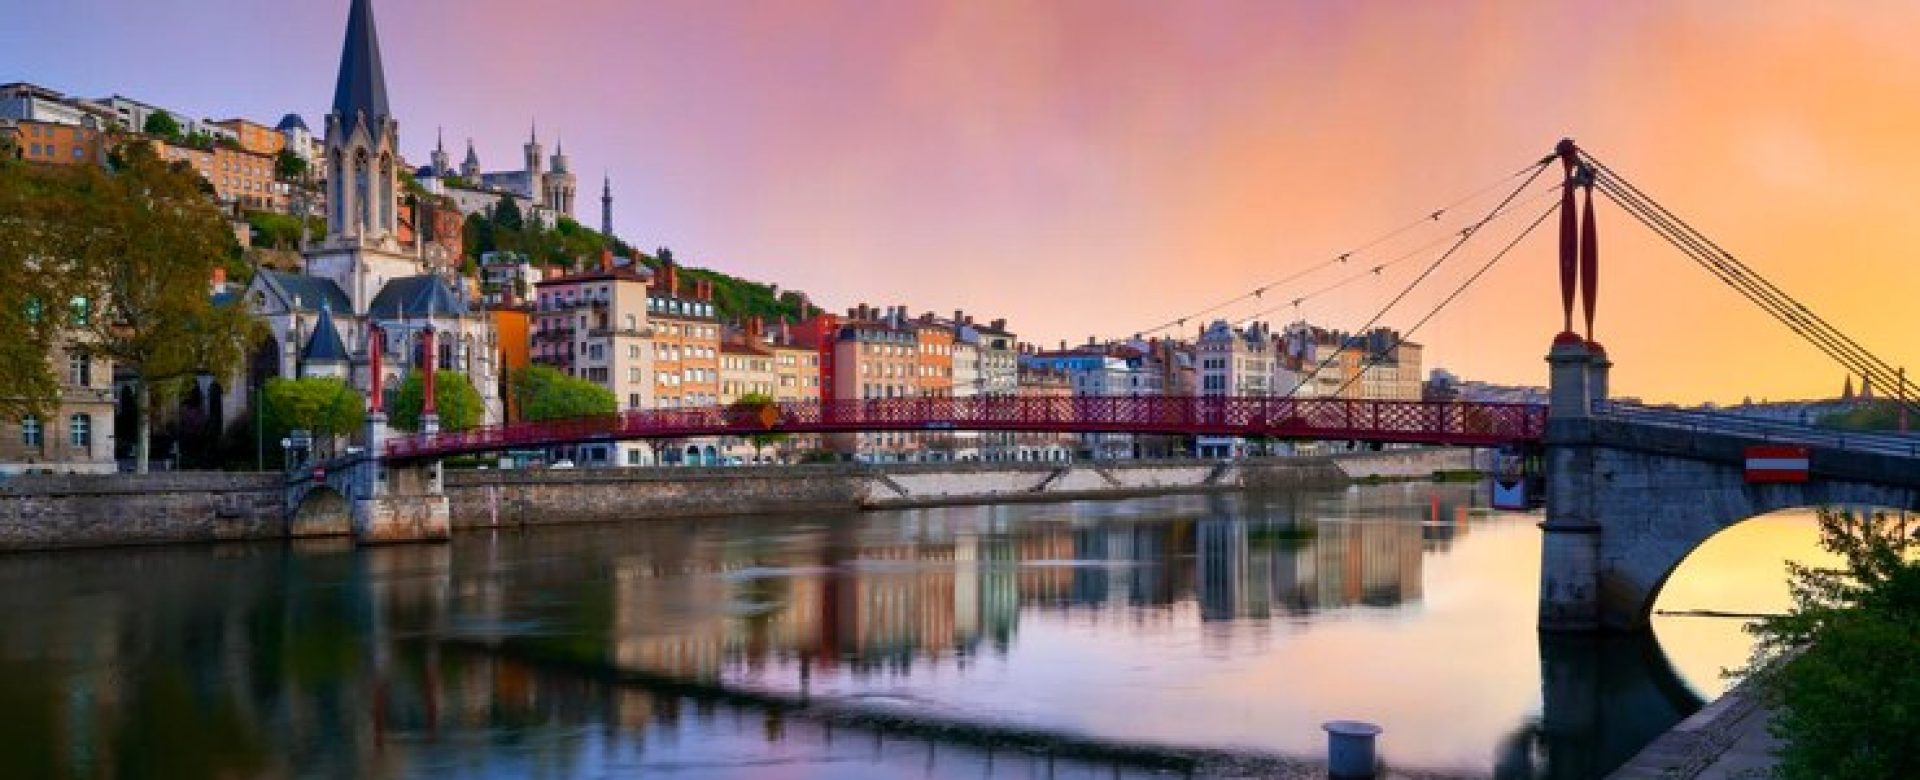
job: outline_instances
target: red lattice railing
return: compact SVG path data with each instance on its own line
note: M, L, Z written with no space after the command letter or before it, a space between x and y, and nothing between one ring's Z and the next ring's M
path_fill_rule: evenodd
M774 404L772 416L755 407L715 407L626 411L618 415L485 427L460 432L409 436L388 441L386 457L400 460L605 441L753 435L763 433L842 433L896 431L979 431L1244 436L1262 436L1290 439L1489 446L1540 440L1546 426L1545 406L1520 404L1243 397L1089 396L1048 398L995 396L964 398L908 398Z

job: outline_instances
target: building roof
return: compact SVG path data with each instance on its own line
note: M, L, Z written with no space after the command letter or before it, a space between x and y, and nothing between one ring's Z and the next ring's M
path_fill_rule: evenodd
M390 117L390 113L382 63L370 0L352 0L332 109L342 118L343 123L351 123L357 114L363 114L367 120Z
M397 278L388 281L369 306L368 316L388 320L435 316L462 316L469 313L467 302L439 276L430 274Z
M310 337L301 354L302 360L306 362L349 362L349 354L332 319L331 306L323 306L320 310L320 316Z
M275 129L283 131L293 129L297 129L310 132L302 117L296 113L287 113L280 121Z
M293 309L311 310L328 307L344 311L351 311L350 299L342 289L330 279L262 268L257 272L263 282L277 289Z

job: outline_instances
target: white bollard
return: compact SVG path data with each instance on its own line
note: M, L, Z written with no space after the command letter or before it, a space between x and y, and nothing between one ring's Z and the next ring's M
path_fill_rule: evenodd
M1339 720L1324 723L1323 728L1328 734L1328 776L1337 780L1367 780L1376 777L1376 761L1375 740L1382 730L1378 725L1359 721Z

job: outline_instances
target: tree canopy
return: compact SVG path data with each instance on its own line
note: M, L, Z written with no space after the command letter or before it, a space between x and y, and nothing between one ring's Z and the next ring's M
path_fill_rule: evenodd
M435 376L435 403L441 431L450 432L461 431L477 426L484 417L484 402L469 378L464 373L452 371L436 371ZM407 375L396 394L390 410L390 420L393 427L404 431L419 432L424 398L424 380L421 371L415 370Z
M153 111L146 119L142 129L144 133L170 140L178 140L182 132L182 128L177 119L165 111Z
M0 157L0 332L7 336L0 339L0 416L11 418L42 411L58 394L59 383L49 357L53 347L66 341L64 330L76 310L67 303L83 295L80 248L82 236L72 215L83 187L99 187L98 174L79 166L39 166Z
M293 379L275 378L268 380L262 389L262 408L263 432L267 438L278 441L294 430L308 430L316 436L349 435L363 424L366 405L364 397L341 380L333 378L309 378Z
M283 149L277 154L275 162L275 172L277 178L288 181L298 180L304 177L309 169L309 162L291 149Z
M1912 750L1920 725L1920 599L1920 521L1901 516L1821 510L1819 517L1823 546L1843 559L1841 568L1823 569L1789 564L1794 606L1787 615L1764 619L1751 630L1759 636L1752 672L1780 705L1772 729L1784 741L1778 775L1785 778L1920 778L1920 751Z
M570 376L546 366L529 366L515 370L511 375L509 391L523 421L537 421L611 415L616 413L618 403L614 394L600 385Z

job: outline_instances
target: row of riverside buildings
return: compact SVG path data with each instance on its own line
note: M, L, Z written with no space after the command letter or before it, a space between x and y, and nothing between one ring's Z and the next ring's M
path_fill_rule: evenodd
M519 421L505 388L513 369L539 364L607 388L623 410L725 406L753 393L788 402L937 397L1268 396L1421 399L1421 348L1385 329L1350 335L1297 322L1276 332L1264 323L1213 322L1192 333L1041 348L1022 342L1004 319L978 320L965 312L912 314L907 306L856 306L834 315L799 300L803 318L778 321L725 316L710 280L679 267L665 252L655 266L608 251L566 269L539 267L507 252L478 258L478 274L462 273L461 217L511 197L538 221L572 217L575 182L563 150L547 159L536 135L527 145L524 171L482 171L471 145L458 169L439 141L427 167L411 168L399 151L399 124L389 103L370 0L352 0L333 103L317 139L294 113L273 128L241 119L195 120L173 111L184 137L157 138L142 132L160 108L121 96L90 101L26 83L0 84L0 137L20 160L35 164L104 164L114 143L153 143L162 156L189 165L213 184L216 199L235 213L258 210L325 215L325 235L304 243L296 267L259 266L245 285L210 279L215 299L249 307L271 333L237 376L202 378L179 417L218 431L249 416L259 387L274 377L334 377L366 392L376 363L391 394L408 372L427 365L466 374L483 399L485 426ZM729 440L613 443L521 456L574 459L583 466L713 464L758 458L853 457L870 461L1042 461L1194 455L1221 457L1252 454L1260 445L1237 439L949 431L792 438L770 443ZM0 421L0 471L111 471L126 447L116 446L115 417L126 417L132 393L110 363L71 343L51 357L65 383L52 417ZM310 164L306 175L285 177L276 163L290 154ZM603 188L601 229L612 240L611 186ZM409 197L402 184L408 175L428 193Z

